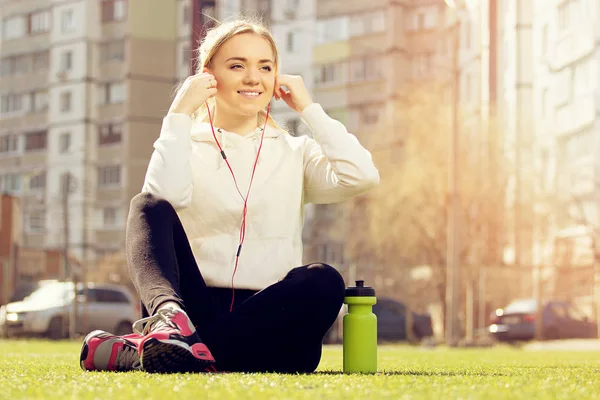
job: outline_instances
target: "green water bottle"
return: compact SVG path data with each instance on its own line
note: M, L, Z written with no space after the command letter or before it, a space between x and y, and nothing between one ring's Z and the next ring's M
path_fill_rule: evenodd
M377 317L372 311L372 306L376 303L375 290L371 287L364 286L364 281L357 279L355 287L348 287L346 290L344 303L348 305L348 312L343 318L343 368L345 373L373 373L377 372Z

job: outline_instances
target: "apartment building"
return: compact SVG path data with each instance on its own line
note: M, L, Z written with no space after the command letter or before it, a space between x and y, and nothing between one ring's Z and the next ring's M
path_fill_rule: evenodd
M376 159L384 154L391 154L402 147L402 121L398 119L397 110L403 107L409 88L421 81L447 80L451 76L450 63L440 69L440 64L449 60L437 59L440 38L447 37L439 29L445 18L446 6L443 0L416 0L401 2L391 2L380 0L368 2L332 0L317 1L317 42L313 51L314 73L314 94L316 101L322 104L329 114L344 123L350 132L356 135L364 146L371 151ZM354 204L349 202L333 205L320 205L315 208L313 229L307 234L306 259L311 260L321 260L346 269L354 262L366 266L370 263L368 252L360 252L362 259L350 259L348 248L350 232L359 232L364 216L357 212L368 200L368 196L361 196Z
M533 18L534 36L534 48L533 59L535 74L533 98L536 121L535 130L536 141L535 158L538 171L538 181L536 187L536 225L535 234L536 248L542 265L549 266L542 277L545 283L546 293L558 297L572 298L577 296L581 306L590 314L592 309L599 310L597 279L594 269L594 237L600 222L598 208L599 195L597 150L598 146L598 66L600 51L597 44L599 38L600 6L598 2L582 0L567 0L558 2L544 2L539 0L534 2Z
M536 76L536 115L541 122L535 131L545 147L539 148L547 173L555 172L557 202L555 229L561 230L581 224L576 217L583 211L586 220L595 226L599 224L598 206L597 161L595 157L598 140L598 125L596 112L598 97L598 85L597 72L600 52L596 43L600 33L596 25L600 18L600 9L598 3L582 0L569 0L550 5L537 1L535 11L537 32L536 57L536 67L540 74ZM546 185L550 185L552 177L546 176Z
M0 5L0 180L2 190L22 198L24 226L22 243L24 247L47 248L62 247L68 238L70 253L86 264L123 247L124 229L130 199L140 191L153 143L158 136L162 119L168 109L176 80L177 20L178 2L174 0L1 0Z

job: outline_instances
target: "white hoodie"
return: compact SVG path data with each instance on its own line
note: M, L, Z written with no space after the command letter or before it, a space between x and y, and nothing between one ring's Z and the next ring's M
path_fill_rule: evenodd
M313 133L315 140L305 136L295 137L270 126L266 128L263 145L249 197L246 224L246 234L233 287L260 290L280 280L291 269L302 264L302 244L301 233L304 221L304 204L309 203L329 203L340 202L367 191L379 182L379 175L369 152L361 146L356 137L348 133L343 124L329 117L319 104L314 103L305 108L301 116ZM160 135L155 143L142 190L164 198L174 206L185 230L198 266L208 286L217 287L230 287L238 244L243 201L234 184L233 178L214 141L210 125L206 123L194 125L190 117L183 114L169 114L164 119ZM258 128L245 136L215 128L215 133L235 174L241 193L246 195L262 129Z

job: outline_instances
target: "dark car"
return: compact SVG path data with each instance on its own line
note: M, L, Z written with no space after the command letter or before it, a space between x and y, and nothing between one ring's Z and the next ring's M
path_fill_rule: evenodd
M597 326L595 322L590 321L572 306L565 302L555 301L548 301L543 303L541 311L542 339L551 340L573 338L597 338ZM504 308L498 310L492 314L491 323L488 329L491 335L498 341L514 341L531 340L535 338L537 303L536 299L523 299L514 301Z
M400 341L407 340L406 329L406 305L391 298L379 298L373 308L373 312L377 317L377 334L379 341ZM415 338L420 340L433 335L432 319L430 315L426 314L420 314L412 312L412 330ZM342 316L341 314L325 337L325 343L341 343L341 332Z
M378 339L382 341L401 341L407 339L406 324L406 305L393 299L384 298L379 300L373 307L373 311L376 315L378 320L377 326L378 330ZM420 340L426 337L432 336L433 332L431 316L427 314L419 314L412 311L412 330L414 337Z

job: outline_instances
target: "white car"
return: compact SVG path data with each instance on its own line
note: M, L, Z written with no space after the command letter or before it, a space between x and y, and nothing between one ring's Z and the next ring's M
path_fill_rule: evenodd
M132 323L140 317L140 306L128 288L122 285L108 284L88 284L87 291L87 307L85 303L84 285L78 283L77 296L75 296L73 282L56 282L43 285L21 301L6 304L0 307L0 333L3 337L26 336L44 336L54 339L64 338L68 336L69 319L74 299L76 299L78 307L78 321L76 329L78 334L84 335L93 330L100 329L119 335L124 335L132 332Z

